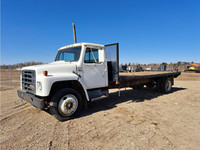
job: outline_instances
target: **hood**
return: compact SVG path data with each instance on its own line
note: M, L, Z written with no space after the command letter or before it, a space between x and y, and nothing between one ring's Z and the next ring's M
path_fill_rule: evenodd
M39 65L24 67L23 66L22 70L35 70L36 72L36 74L43 74L43 71L48 71L48 75L52 75L62 73L62 74L65 73L73 73L71 72L76 71L76 67L77 68L75 63L71 62L59 61L55 61L57 62L48 63L50 64Z

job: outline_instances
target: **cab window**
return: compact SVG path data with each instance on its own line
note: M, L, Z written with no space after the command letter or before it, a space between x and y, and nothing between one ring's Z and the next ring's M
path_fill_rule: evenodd
M86 51L84 61L86 63L99 63L99 58L98 49L92 48L87 48Z

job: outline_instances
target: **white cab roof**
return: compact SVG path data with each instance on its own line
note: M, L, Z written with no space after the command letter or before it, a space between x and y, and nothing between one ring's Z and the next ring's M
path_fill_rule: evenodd
M59 48L59 50L60 50L71 47L81 46L86 45L91 46L104 47L104 45L92 43L78 43L69 45Z

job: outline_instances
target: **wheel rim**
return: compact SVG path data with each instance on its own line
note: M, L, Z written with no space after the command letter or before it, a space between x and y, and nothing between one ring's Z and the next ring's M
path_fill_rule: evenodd
M78 105L78 101L76 97L73 95L69 94L64 96L60 99L58 106L58 109L61 114L65 116L69 116L73 114L77 109Z
M167 83L167 89L166 87L167 91L169 91L171 90L171 85L172 85L170 80L168 80Z

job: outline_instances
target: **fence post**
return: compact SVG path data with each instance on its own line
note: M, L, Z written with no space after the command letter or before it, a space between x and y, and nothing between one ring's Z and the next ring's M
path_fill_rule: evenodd
M12 88L12 69L10 67L10 85Z

